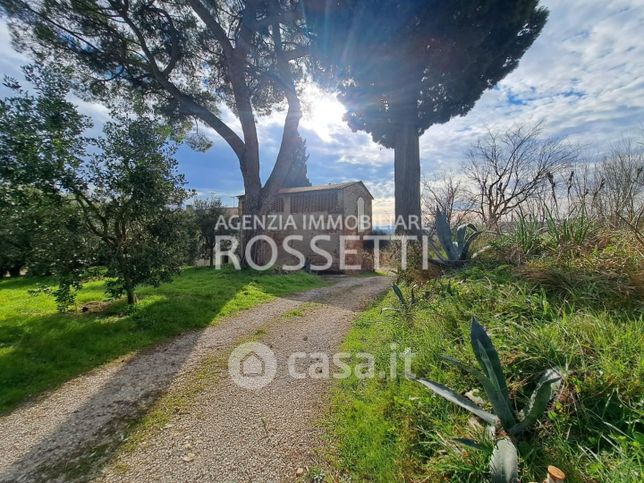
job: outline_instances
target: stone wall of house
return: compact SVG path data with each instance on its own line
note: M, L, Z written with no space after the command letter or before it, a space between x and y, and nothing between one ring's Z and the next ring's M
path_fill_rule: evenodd
M348 217L350 216L358 218L358 228L351 230L345 230L343 235L356 235L362 237L371 233L371 225L360 223L360 216L365 215L372 221L372 199L368 192L363 188L361 184L354 184L342 190L341 195L343 200L344 216ZM346 257L347 265L357 265L362 267L362 270L373 270L373 263L371 255L364 248L364 242L362 238L359 240L346 242L346 246L357 251L357 254L351 254ZM362 212L358 209L360 202L362 205Z
M282 249L284 239L291 235L298 235L303 237L302 241L291 240L289 245L303 254L309 264L321 266L328 263L324 256L314 251L311 247L311 240L318 235L329 235L330 240L317 240L316 246L332 255L332 264L328 271L340 271L340 261L342 252L340 235L356 235L360 236L370 233L371 229L367 226L354 229L341 228L319 230L304 221L313 217L342 216L358 216L358 199L362 198L364 206L364 214L371 218L372 210L371 197L360 184L355 184L341 190L323 190L281 195L283 202L278 205L284 217L291 215L297 228L278 231L266 231L265 234L271 237L276 243L278 247L277 266L290 265L297 265L299 258ZM345 257L346 264L358 266L363 270L372 270L372 264L371 255L363 249L364 243L362 239L345 241L346 251L357 250L356 254L347 253ZM271 255L264 246L262 259L267 262Z

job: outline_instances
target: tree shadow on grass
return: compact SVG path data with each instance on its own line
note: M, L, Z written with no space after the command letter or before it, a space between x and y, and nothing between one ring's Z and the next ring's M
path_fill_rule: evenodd
M256 305L273 297L314 287L319 283L313 278L292 278L246 272L218 271L199 268L187 270L173 281L158 288L145 287L140 290L141 303L130 313L122 300L105 305L100 312L30 315L30 298L25 299L25 312L16 314L15 320L6 319L0 322L0 410L5 412L25 400L102 364L136 350L149 346L190 330L202 328L212 324L214 319ZM27 289L36 286L38 282L28 279L2 281L0 288Z
M29 319L21 324L0 326L0 341L7 349L0 351L0 400L5 408L12 407L30 395L58 386L68 380L111 360L185 332L171 343L140 352L125 364L104 367L92 383L97 386L95 393L87 390L88 380L76 385L72 383L65 394L53 393L34 404L28 404L15 413L4 418L1 423L6 434L25 431L20 422L34 415L42 418L43 406L51 412L51 431L38 439L36 444L28 439L4 438L3 445L14 444L14 448L4 447L2 453L18 452L21 456L13 461L0 461L0 481L47 478L86 465L88 453L107 455L121 443L113 435L125 432L130 422L146 411L171 384L190 356L203 333L200 329L210 325L215 317L232 313L280 295L317 286L320 282L311 277L297 279L247 272L234 273L216 272L206 269L190 269L172 283L156 289L141 290L142 302L134 312L122 314L127 308L119 302L110 305L100 313L53 314ZM79 397L77 408L70 399L77 389ZM222 347L233 342L222 340Z
M121 435L127 434L129 425L148 411L188 364L197 346L215 351L231 346L239 337L243 328L232 330L230 324L203 342L204 330L192 330L207 327L216 316L244 308L239 293L257 303L262 296L280 295L298 302L318 298L325 290L311 290L305 294L286 295L294 289L287 277L265 276L256 274L216 275L206 271L203 277L226 276L226 288L222 290L219 285L209 287L197 280L180 279L163 290L151 291L134 313L121 317L113 315L123 308L113 304L102 314L74 315L78 323L64 325L56 314L33 321L34 333L22 336L14 351L0 358L0 367L14 364L14 387L20 387L19 362L31 361L32 366L22 368L22 377L30 377L31 387L38 386L34 382L40 368L49 372L42 376L42 386L57 384L102 363L183 332L188 332L168 343L138 353L124 364L106 366L86 379L81 378L65 386L67 390L51 393L37 404L27 405L1 421L2 430L13 436L5 439L3 453L14 453L12 461L0 461L0 480L5 481L87 477L101 467L122 443ZM22 441L14 435L24 430L22 423L44 415L48 410L51 417L43 433ZM258 327L275 316L269 312L253 314ZM320 285L314 278L304 278L300 285L303 290ZM347 288L356 282L348 279ZM247 306L256 305L246 301Z
M118 435L124 433L130 423L154 403L175 378L190 355L200 336L200 331L191 331L181 337L181 343L166 351L142 351L124 364L105 367L95 381L86 380L70 387L62 394L54 392L37 405L29 405L5 419L3 430L10 434L21 427L21 422L12 417L20 413L20 418L26 421L25 428L33 427L29 420L31 414L37 418L51 416L51 421L42 422L46 426L51 426L44 435L37 435L36 443L27 436L24 448L16 437L6 438L3 444L14 443L14 447L3 448L3 452L18 451L19 457L2 468L0 481L40 481L66 479L70 473L82 476L83 468L97 458L107 455L122 442ZM93 393L92 384L97 386Z

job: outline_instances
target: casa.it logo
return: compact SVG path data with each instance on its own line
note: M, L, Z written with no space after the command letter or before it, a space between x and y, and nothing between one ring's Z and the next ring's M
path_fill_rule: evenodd
M270 383L275 377L277 370L277 361L274 353L267 345L257 342L248 342L240 345L233 350L229 358L228 363L229 374L233 381L239 386L246 389L256 390L264 387Z

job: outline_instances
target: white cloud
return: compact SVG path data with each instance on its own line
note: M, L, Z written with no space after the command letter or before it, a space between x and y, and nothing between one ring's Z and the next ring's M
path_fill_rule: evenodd
M550 11L550 17L541 35L527 52L516 69L494 89L486 92L467 116L454 119L445 124L431 127L421 138L421 159L424 176L431 177L439 172L457 174L468 147L488 130L503 130L515 125L542 122L545 134L555 136L566 136L573 142L588 146L598 153L605 152L610 144L620 137L632 135L644 122L644 3L637 0L623 0L608 2L596 0L548 0L542 2ZM328 129L335 134L330 142L309 144L313 159L318 153L325 156L335 154L337 162L356 166L373 165L392 168L393 152L375 145L366 133L352 133L343 125ZM374 178L365 180L376 198L373 209L384 215L393 213L393 181L383 182L381 170Z
M630 134L644 123L644 4L641 0L543 0L542 4L550 10L550 18L541 35L521 60L519 67L494 89L486 92L468 115L431 128L421 137L421 157L424 176L431 177L438 172L457 174L466 149L488 129L500 130L519 124L542 122L547 135L568 136L571 141L592 147L600 153L615 139ZM374 143L366 133L353 133L341 119L342 107L332 95L309 86L304 91L305 115L301 124L310 155L309 172L314 183L362 178L375 196L374 212L385 217L393 214L393 152ZM271 166L279 147L284 111L275 110L270 116L260 119L258 127L263 163ZM0 23L0 67L5 74L16 75L17 67L29 60L9 48L9 35L5 24ZM82 105L83 111L96 119L106 115L97 104ZM223 108L223 119L240 132L240 125L230 110ZM213 131L207 130L215 142L215 150L225 145ZM214 178L212 190L220 191Z
M609 144L621 137L633 134L644 120L644 26L644 3L635 0L627 1L601 2L597 0L549 0L542 3L550 9L550 17L543 32L521 61L519 67L498 85L496 89L486 92L468 115L431 128L421 139L421 154L424 175L437 171L456 171L468 146L488 129L500 130L519 124L542 122L546 135L567 136L571 141L593 147L600 153L606 151Z

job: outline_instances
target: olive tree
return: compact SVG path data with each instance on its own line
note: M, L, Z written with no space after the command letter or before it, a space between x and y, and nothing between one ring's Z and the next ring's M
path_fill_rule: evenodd
M210 199L196 199L194 203L194 218L199 228L202 254L208 258L210 267L214 267L214 257L217 240L217 235L220 235L218 228L221 224L221 217L223 217L225 212L220 199L214 197Z
M184 260L189 240L184 239L185 230L177 229L183 218L181 205L191 194L184 187L184 177L176 172L176 161L172 156L176 148L168 143L166 130L149 119L141 118L134 120L124 119L116 123L108 123L104 129L104 136L95 142L100 152L91 155L84 167L81 177L70 190L83 212L86 225L101 241L104 246L108 275L115 278L107 284L113 297L125 293L129 304L136 302L135 287L142 283L157 285L178 273Z
M183 176L177 173L177 161L172 157L177 145L168 139L170 128L144 116L132 118L115 116L116 121L105 124L102 137L91 140L82 136L89 123L66 98L69 91L69 79L63 72L27 70L27 77L35 86L36 94L25 91L16 83L11 84L17 94L0 102L0 139L3 185L8 193L38 192L47 199L50 207L45 216L52 222L44 224L38 237L40 241L34 249L40 252L39 263L50 256L49 270L59 278L61 285L58 294L60 303L73 301L73 291L81 286L83 270L99 263L107 267L108 291L112 296L127 295L128 303L136 302L135 287L143 283L157 285L178 272L185 258L188 242L182 225L185 219L181 205L191 193L185 189ZM96 242L83 243L80 233Z

